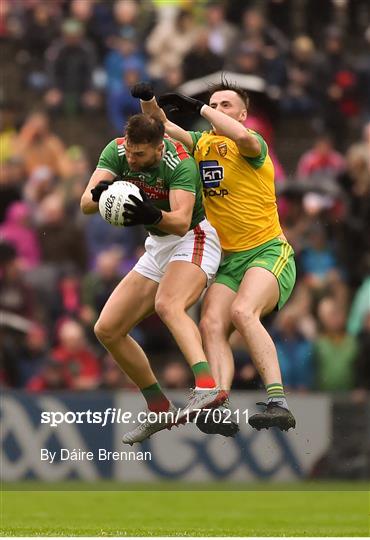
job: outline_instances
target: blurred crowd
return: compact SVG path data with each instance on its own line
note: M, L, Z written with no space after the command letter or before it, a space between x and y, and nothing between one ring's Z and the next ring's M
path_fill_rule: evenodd
M222 70L257 77L263 82L265 101L253 108L246 125L261 132L268 142L275 165L279 208L283 228L296 253L298 276L293 297L281 312L272 314L265 322L277 346L286 389L294 391L351 391L359 399L370 387L370 107L370 5L364 0L321 0L318 20L316 2L284 0L244 1L118 0L2 0L0 12L0 46L9 46L15 57L2 67L21 72L19 87L10 91L5 80L0 93L1 120L0 143L0 381L3 386L34 391L64 389L74 390L132 388L132 384L98 343L92 329L109 294L142 254L145 231L138 227L128 230L107 225L99 215L82 216L78 202L97 161L84 142L67 146L68 137L53 128L58 118L70 118L69 129L85 125L87 141L91 131L102 149L107 142L94 127L95 118L105 117L112 137L121 134L127 117L139 111L138 102L130 96L130 87L141 79L152 81L158 93L173 90L188 81ZM133 335L152 359L164 387L183 388L190 384L190 373L171 336L155 314L135 328ZM289 167L287 176L274 147L274 139L284 137L284 121L304 121L314 135L307 150ZM236 364L235 389L257 389L262 385L237 332L231 338ZM38 104L36 110L24 110L23 102ZM199 318L199 305L192 310L193 317ZM277 118L282 126L276 131Z

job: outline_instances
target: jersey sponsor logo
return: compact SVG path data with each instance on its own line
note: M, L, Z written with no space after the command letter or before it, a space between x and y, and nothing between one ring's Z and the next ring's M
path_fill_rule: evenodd
M227 153L228 148L226 143L221 143L217 145L218 154L219 153L221 157L225 157Z
M219 187L221 182L224 177L224 168L219 165L218 161L214 160L208 160L206 161L202 161L199 163L201 179L205 188L212 188Z
M221 188L217 190L212 188L207 190L205 189L203 192L205 197L216 197L214 196L220 197L224 197L228 195L229 193L227 189L223 189Z
M156 180L156 184L155 187L161 189L163 189L165 184L165 181L161 178L158 177Z
M151 199L158 200L167 200L169 197L169 190L165 188L161 188L156 186L152 186L147 183L139 177L135 178L131 177L129 181L134 184L145 192Z

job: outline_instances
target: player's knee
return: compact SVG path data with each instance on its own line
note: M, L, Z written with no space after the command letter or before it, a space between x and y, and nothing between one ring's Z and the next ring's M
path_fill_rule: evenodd
M178 312L180 308L171 301L168 297L160 296L155 299L155 310L157 314L161 319L161 320L165 322L172 319Z
M94 331L95 335L99 341L103 344L107 344L112 342L115 338L115 335L111 328L103 321L105 320L98 319L94 327Z
M231 307L231 319L234 326L238 329L247 327L259 320L258 311L250 306L246 305L242 305L235 302Z
M220 335L224 330L222 322L220 318L216 317L212 314L205 314L201 319L199 325L199 329L202 336L205 340L208 336Z

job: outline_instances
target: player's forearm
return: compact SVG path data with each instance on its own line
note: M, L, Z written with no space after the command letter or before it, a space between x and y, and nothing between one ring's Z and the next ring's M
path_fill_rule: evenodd
M260 153L260 146L258 140L251 134L247 130L240 122L221 112L214 109L207 105L204 105L200 112L201 116L209 121L214 127L218 135L219 133L233 140L238 146L243 148L248 152L249 149L252 155Z
M98 212L99 206L98 208L98 203L97 203L92 200L91 193L84 193L81 198L80 205L81 210L83 214L89 215Z
M189 230L191 222L191 214L190 216L186 214L182 211L178 211L166 212L162 211L162 219L156 227L160 230L168 234L172 234L180 236L184 236Z
M193 142L190 134L179 126L172 122L167 118L165 113L163 109L159 107L155 97L153 97L150 101L146 101L140 100L141 108L144 114L152 115L158 118L163 122L165 129L166 134L180 142L186 146L191 153L193 146Z
M191 136L188 132L172 122L167 119L164 125L166 134L176 140L180 142L187 148L190 153L192 153L193 147L193 141Z

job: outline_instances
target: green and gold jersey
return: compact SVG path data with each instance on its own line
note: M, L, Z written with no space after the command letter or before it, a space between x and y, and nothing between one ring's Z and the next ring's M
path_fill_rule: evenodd
M192 138L194 146L194 156L199 165L204 191L204 205L207 218L217 231L223 249L232 252L238 252L254 248L278 236L282 232L278 216L274 182L274 168L268 153L267 144L259 134L249 129L259 141L261 145L261 152L259 156L252 158L242 156L235 142L225 136L217 135L212 132L189 132Z
M158 165L152 168L138 172L132 171L129 166L125 154L125 138L118 138L111 141L102 152L96 168L106 170L119 177L120 180L127 180L143 189L155 206L164 211L170 211L169 194L170 190L178 189L192 192L195 197L195 201L190 229L192 229L205 218L202 202L202 187L198 167L194 159L180 143L165 136L164 147L162 158ZM149 226L145 228L152 234L163 236L167 234L154 227Z

